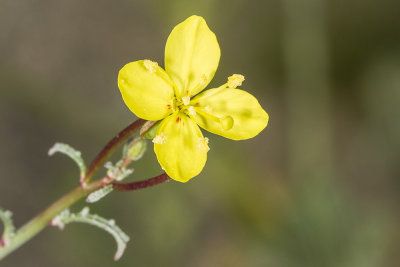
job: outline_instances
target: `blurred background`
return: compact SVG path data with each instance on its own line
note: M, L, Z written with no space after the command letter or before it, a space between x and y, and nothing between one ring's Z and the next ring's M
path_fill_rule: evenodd
M70 224L63 230L48 228L2 262L1 266L225 266L322 267L326 266L357 267L400 266L399 198L400 156L400 36L399 1L351 0L206 0L202 1L72 0L53 1L47 0L0 0L0 206L13 211L16 225L20 226L59 197L77 185L78 171L72 160L60 155L49 158L46 151L56 142L65 142L80 150L88 164L113 136L136 118L123 103L116 82L119 69L126 63L141 59L151 59L163 64L165 42L172 28L192 14L202 15L217 36L222 52L221 63L210 87L220 85L233 73L243 74L247 78L242 88L257 97L270 116L269 126L257 138L236 142L207 133L211 148L206 166L201 175L185 184L171 182L141 191L114 193L97 203L90 205L92 212L114 219L131 238L124 256L114 264L115 245L111 236L96 228L81 224ZM129 181L139 180L157 175L161 171L150 145L145 157L134 165L135 171ZM82 201L71 209L76 212L86 203Z

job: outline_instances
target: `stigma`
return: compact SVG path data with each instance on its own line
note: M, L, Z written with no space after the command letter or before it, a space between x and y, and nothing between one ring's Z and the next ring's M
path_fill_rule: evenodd
M150 60L148 60L147 59L143 61L143 63L147 70L149 70L150 73L155 73L157 71L158 67L158 63Z
M245 79L246 78L242 75L238 74L233 74L232 76L228 77L228 81L227 84L229 88L235 88L242 85L242 83Z
M163 144L167 141L167 137L163 132L159 132L161 133L157 135L153 138L152 142L155 144Z

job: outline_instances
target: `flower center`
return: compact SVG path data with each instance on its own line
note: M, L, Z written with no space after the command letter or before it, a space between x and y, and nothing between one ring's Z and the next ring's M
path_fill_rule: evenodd
M198 105L200 104L198 103L191 105L189 96L186 96L181 99L176 99L172 100L172 102L168 107L174 112L176 111L181 112L191 117L196 116L196 115L217 123L224 130L229 130L233 127L234 121L231 116L217 116L213 113L213 109L208 105L203 107Z
M184 96L186 97L182 97L182 101L185 106L188 106L190 103L190 97L188 96Z

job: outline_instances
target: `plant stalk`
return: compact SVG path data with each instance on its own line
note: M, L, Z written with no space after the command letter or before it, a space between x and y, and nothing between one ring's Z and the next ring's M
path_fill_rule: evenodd
M74 189L62 197L19 229L12 238L10 243L6 246L0 248L0 261L9 254L31 239L48 225L51 220L52 219L61 212L76 202L83 197L94 191L98 190L103 186L103 182L99 180L89 184L85 187L79 186Z
M142 189L156 185L170 180L171 178L165 173L164 173L160 175L143 181L134 182L130 183L121 183L113 182L112 185L115 191L132 191Z
M82 198L106 185L105 179L100 179L93 182L89 183L90 178L93 176L104 163L114 150L121 144L126 141L137 131L141 128L146 121L142 119L138 119L123 130L111 140L95 158L81 181L81 184L55 202L19 229L12 238L7 246L0 246L0 260L1 260L24 244L45 228L51 221L51 220L61 212L75 203ZM140 189L156 185L170 179L166 174L162 174L162 175L143 181L128 184L133 190ZM117 185L112 185L119 190L124 190L124 185L120 183Z
M103 149L96 157L91 164L88 169L85 176L81 182L85 183L90 181L90 180L100 167L102 167L107 159L118 146L126 141L137 131L145 124L146 120L139 119L134 122L128 126L118 134L111 140L109 142Z

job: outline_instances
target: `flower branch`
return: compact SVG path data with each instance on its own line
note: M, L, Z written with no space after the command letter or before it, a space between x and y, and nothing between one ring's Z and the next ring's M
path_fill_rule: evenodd
M171 178L165 173L164 173L160 175L146 180L136 182L128 183L123 183L113 182L112 185L113 186L114 190L121 191L132 191L149 187L160 184L167 181L171 180Z
M103 178L89 183L90 178L95 174L108 158L115 149L121 144L125 142L136 132L143 126L146 120L138 119L123 130L112 139L97 156L88 169L83 180L81 175L81 184L55 202L46 209L24 225L11 236L7 240L3 246L0 246L0 260L2 259L28 241L45 228L53 218L72 205L81 199L96 191L100 190L112 182L113 180L107 175ZM50 156L56 152L61 152L69 156L76 161L81 168L81 173L84 166L79 153L70 147L63 144L56 144L50 151ZM125 158L122 162L123 167L130 163L130 160ZM150 181L146 187L158 184L154 182L151 177Z
M145 124L146 120L138 119L123 130L110 141L97 156L90 165L84 177L81 181L82 184L89 182L92 177L97 171L101 167L102 167L105 162L111 154L118 146L126 141L138 130Z
M139 118L110 140L94 159L87 169L80 152L65 144L58 143L49 151L49 155L59 152L65 154L75 161L80 169L80 185L62 197L14 233L10 220L10 213L0 212L0 219L5 223L5 232L2 236L0 250L0 260L18 248L36 235L52 221L53 225L62 226L70 222L80 222L91 223L113 234L118 244L117 259L121 256L128 238L121 230L112 223L96 215L89 215L86 208L80 213L70 213L65 210L82 198L87 197L87 203L96 202L113 191L133 191L157 185L172 179L182 182L187 182L201 172L205 165L209 148L209 139L203 136L201 128L215 134L235 140L242 140L254 137L267 126L269 117L254 96L247 92L238 88L244 80L244 75L234 74L222 86L205 90L216 72L220 58L220 48L215 35L201 16L191 16L173 29L167 41L165 49L165 70L155 62L146 59L129 63L120 70L118 78L118 87L127 106ZM157 159L165 173L146 180L129 183L119 182L134 171L127 166L132 162L139 160L146 151L146 139L152 139ZM114 164L106 161L118 146L126 142L121 159ZM103 165L108 171L103 178L90 182L93 177ZM140 136L132 140L128 139L140 129Z

